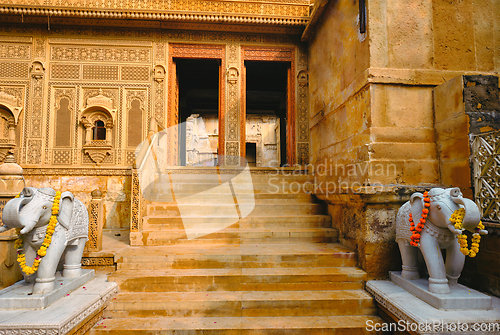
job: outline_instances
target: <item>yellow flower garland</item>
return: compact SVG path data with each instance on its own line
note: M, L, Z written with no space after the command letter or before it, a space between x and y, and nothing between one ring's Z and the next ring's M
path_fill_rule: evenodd
M57 191L54 200L51 210L52 210L52 214L47 228L44 240L41 246L37 252L37 255L34 261L32 266L27 266L25 254L22 253L23 241L21 236L16 240L15 244L18 253L17 260L20 265L22 271L27 275L31 275L37 271L42 258L46 255L47 248L50 246L53 234L55 230L57 222L57 216L59 212L59 207L61 192ZM21 229L17 229L17 233L19 234ZM20 196L18 195L16 198Z
M460 250L464 255L472 258L476 256L479 251L480 235L478 232L472 234L473 235L471 243L471 247L472 248L468 249L467 236L463 233L458 235L457 238L460 245ZM454 227L457 229L462 230L463 228L462 222L465 215L465 208L460 208L454 212L449 220L450 222L454 223ZM476 231L481 230L485 228L481 221L480 221L476 228Z

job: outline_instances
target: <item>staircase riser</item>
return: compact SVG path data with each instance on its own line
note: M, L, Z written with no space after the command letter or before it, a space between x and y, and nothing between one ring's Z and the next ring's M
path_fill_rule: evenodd
M230 228L238 229L297 229L320 228L331 228L331 223L327 222L320 222L301 222L279 223L275 222L257 223L247 223L243 224L239 223L230 226ZM165 222L163 223L148 223L151 222L145 219L143 223L143 230L148 231L158 230L179 229L184 229L183 223L178 220L175 221L167 219L155 220L152 222Z
M273 215L277 216L285 214L287 215L318 215L323 214L323 206L318 204L305 204L299 203L297 204L288 205L274 204L256 204L251 213L254 215ZM212 217L221 215L222 216L232 216L237 215L235 204L227 205L222 205L215 203L214 204L202 206L203 205L189 205L189 216L195 216L204 217L208 216ZM165 205L163 206L148 206L147 213L151 215L160 216L167 218L181 216L179 208L175 205ZM247 208L241 206L251 206L244 204L240 204L240 210Z
M298 243L333 243L337 242L337 237L306 237L284 238L250 238L242 239L238 238L230 239L205 239L201 238L189 240L185 239L177 239L157 238L153 236L150 236L145 239L130 240L131 246L162 246L179 244L188 245L224 244L259 244Z
M173 269L201 269L224 268L282 268L305 267L325 267L356 266L358 261L354 260L332 259L334 260L309 261L307 262L268 262L264 263L254 262L229 262L207 261L186 261L171 263L162 262L136 263L132 263L128 262L124 263L117 263L117 270L150 270Z
M366 327L354 327L344 326L343 328L339 327L325 328L312 328L302 327L291 329L233 329L229 330L223 329L212 329L184 330L180 329L172 330L158 329L154 330L128 329L127 330L121 329L96 329L92 329L89 335L149 335L153 334L158 335L306 335L353 335L368 334L372 335L377 334L382 334L382 332L370 332L366 330Z
M340 306L333 306L332 308L322 307L315 309L308 307L277 308L271 307L267 309L263 308L256 309L248 308L243 309L226 307L221 303L219 307L215 305L209 308L200 310L196 308L187 310L174 306L156 309L147 308L150 305L138 307L136 309L130 308L115 308L111 306L106 310L103 316L106 318L126 318L135 317L139 318L152 317L237 317L241 316L246 317L268 317L291 316L325 316L354 315L374 315L378 313L376 307L356 308L352 308Z
M253 198L254 198L256 204L267 204L271 203L280 204L294 204L315 203L316 201L312 195L308 194L278 193L256 193ZM210 194L188 193L184 194L180 193L175 195L175 201L183 203L187 201L183 198L190 197L189 203L194 204L234 204L234 199L232 193L214 195ZM174 202L172 196L167 194L168 195L157 195L152 199L153 203L150 205L163 205ZM196 196L192 195L196 194Z
M352 289L357 289L362 288L363 282L363 278L347 278L341 275L332 275L330 276L257 276L250 278L243 276L232 276L216 277L212 276L200 277L176 277L142 278L132 279L110 278L109 281L114 281L118 283L121 292L179 292L184 291L189 292L212 291L285 291L308 290ZM350 283L354 285L343 285ZM350 288L354 286L357 288Z

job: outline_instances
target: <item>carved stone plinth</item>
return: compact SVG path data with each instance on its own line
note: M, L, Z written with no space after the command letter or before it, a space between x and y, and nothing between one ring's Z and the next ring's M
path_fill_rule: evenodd
M367 282L366 289L369 293L373 295L379 307L380 313L387 322L386 327L392 326L394 330L406 331L412 334L448 334L452 333L469 334L497 334L500 329L499 317L500 299L492 296L492 305L490 310L468 309L468 305L465 299L464 309L458 310L442 310L435 308L394 283L395 282L384 280L372 280ZM380 324L380 329L385 325Z
M472 309L487 310L491 309L491 297L487 295L459 284L453 285L450 286L451 292L450 294L440 294L429 292L428 287L429 284L427 279L421 278L412 280L401 278L401 272L390 272L390 277L391 281L421 299L435 308L442 310L449 310Z
M102 318L103 310L107 303L117 292L117 284L112 282L107 282L105 276L95 278L81 287L70 293L67 293L48 307L43 309L31 310L26 309L6 310L0 310L0 334L62 334L75 333L84 334Z

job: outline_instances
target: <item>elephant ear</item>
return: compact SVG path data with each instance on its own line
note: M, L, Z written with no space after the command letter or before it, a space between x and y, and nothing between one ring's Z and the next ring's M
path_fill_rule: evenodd
M422 216L422 210L424 207L424 201L423 199L424 197L422 193L416 192L415 194L414 192L410 198L411 212L413 220L416 226L420 220Z
M65 228L69 230L71 217L72 216L74 196L71 192L67 191L61 194L60 204L59 207L58 222Z

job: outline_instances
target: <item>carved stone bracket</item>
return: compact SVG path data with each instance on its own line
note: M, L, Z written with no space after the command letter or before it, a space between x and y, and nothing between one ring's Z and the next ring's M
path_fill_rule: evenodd
M112 146L110 142L106 141L100 141L96 140L98 141L91 141L90 143L86 143L83 147L85 153L88 154L91 159L97 164L101 164L108 154L110 154L112 150Z
M43 63L39 61L34 61L31 66L30 73L31 71L31 76L36 79L39 79L43 78L45 71L45 69Z

